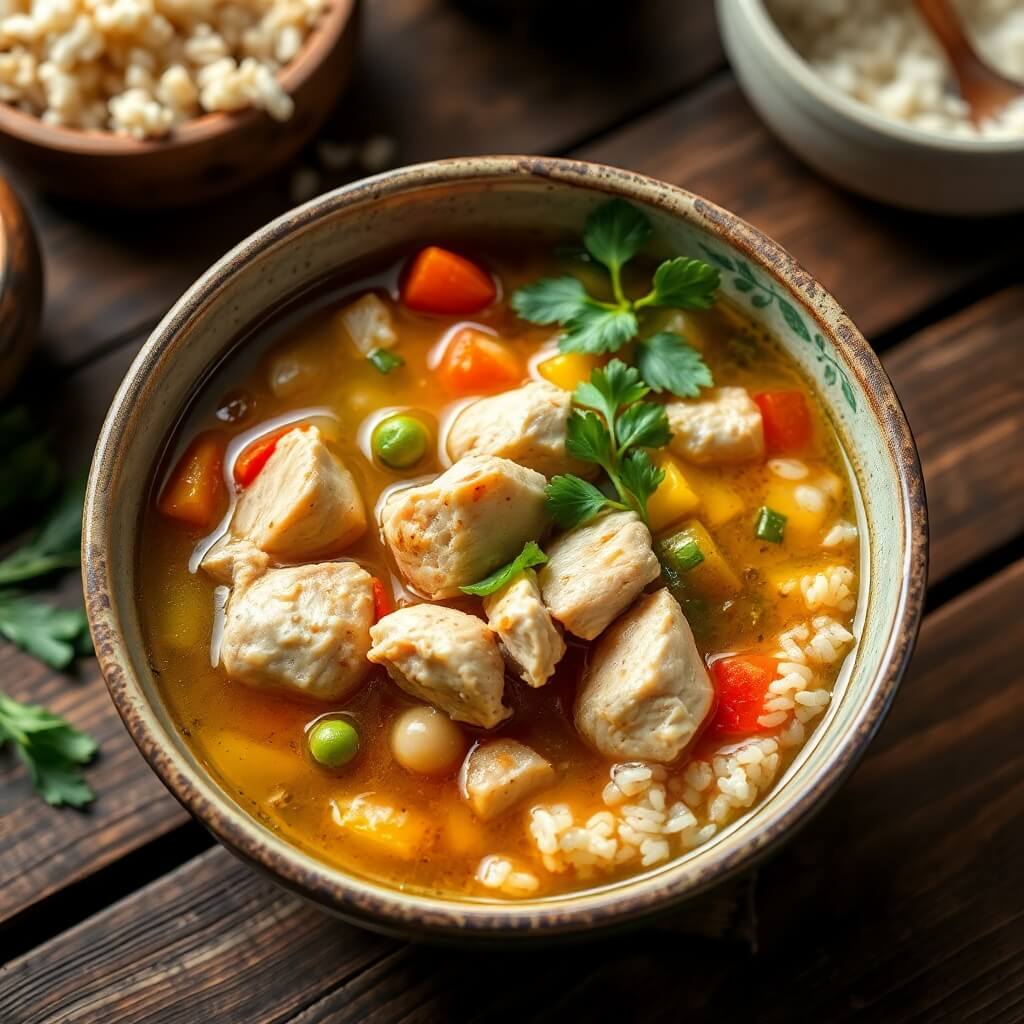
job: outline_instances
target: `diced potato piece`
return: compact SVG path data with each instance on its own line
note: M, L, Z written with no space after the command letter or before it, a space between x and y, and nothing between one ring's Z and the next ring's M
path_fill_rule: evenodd
M449 852L461 856L482 853L487 845L486 838L468 808L461 805L445 804L443 811L444 826L442 836L446 848Z
M291 346L275 353L269 363L267 374L269 387L275 396L287 398L294 397L310 387L323 377L323 367L311 352L302 346Z
M589 380L592 371L603 363L599 357L582 353L561 353L538 364L537 370L544 379L564 390L573 391L579 383Z
M363 842L380 853L408 860L412 859L432 841L430 822L426 817L407 808L397 808L375 793L369 792L350 798L340 798L329 801L332 821L348 835Z
M678 575L688 595L717 600L724 600L737 594L741 589L741 582L704 526L696 520L692 520L660 543L665 560Z
M243 791L253 800L265 800L294 784L308 771L308 763L300 753L283 744L279 746L259 741L236 730L226 730L210 740L206 748L209 761L229 779L236 780L244 778Z
M783 544L791 548L802 548L817 545L826 523L831 523L837 499L842 494L841 484L832 472L825 471L800 480L789 480L773 476L763 503L787 517Z
M700 501L699 517L708 527L715 528L734 519L745 511L745 502L738 491L709 471L688 465L685 471L687 479Z
M345 307L337 315L337 319L361 354L366 355L377 349L387 349L393 347L398 340L390 311L380 298L372 293L368 293Z
M700 503L700 499L691 486L677 460L663 453L655 457L656 464L665 471L665 476L658 488L648 501L648 516L652 530L658 531L693 513Z

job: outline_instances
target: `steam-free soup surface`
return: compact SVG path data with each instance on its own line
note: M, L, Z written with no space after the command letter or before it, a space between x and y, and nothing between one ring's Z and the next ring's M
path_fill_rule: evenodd
M568 393L609 358L558 354L559 325L533 325L513 312L508 298L528 282L573 274L597 297L611 297L608 277L600 267L540 245L456 247L497 284L496 297L472 313L422 312L402 300L415 250L362 280L340 282L249 338L206 387L170 445L143 526L139 593L152 664L173 719L198 757L240 805L288 841L339 868L403 888L475 898L522 898L579 888L637 872L703 844L766 793L824 712L843 657L852 643L857 541L850 476L816 398L780 348L721 296L708 311L656 309L640 331L676 331L700 353L718 388L740 388L757 400L768 446L748 458L692 461L666 445L649 453L667 477L646 507L653 550L667 568L602 632L605 637L649 595L665 585L692 630L712 697L680 755L668 762L610 756L580 731L573 702L602 639L582 640L552 620L567 649L543 685L528 685L513 661L505 672L502 699L510 714L493 729L457 720L397 685L380 664L359 663L352 671L363 680L340 700L233 679L222 663L224 611L253 580L207 573L198 563L228 528L237 504L279 455L260 455L259 441L285 426L313 427L353 481L369 524L359 536L298 562L354 561L374 578L374 605L366 624L423 602L381 535L380 509L395 490L431 481L452 465L445 439L457 415L478 398L546 380ZM475 743L516 740L546 764L510 807L492 815L466 796L464 759ZM342 314L369 293L382 303L392 340L367 359ZM789 440L769 421L778 395L797 397L807 421ZM465 342L467 326L497 347L452 369L451 346ZM483 599L462 593L433 602L485 620ZM652 268L636 264L623 279L627 295L644 293ZM250 572L256 578L294 560L271 554ZM718 392L706 389L694 400L650 393L645 401L695 404ZM564 531L547 524L534 540L546 551ZM413 418L388 433L374 430L396 412ZM588 480L614 495L610 482L594 466ZM313 734L321 722L345 723Z

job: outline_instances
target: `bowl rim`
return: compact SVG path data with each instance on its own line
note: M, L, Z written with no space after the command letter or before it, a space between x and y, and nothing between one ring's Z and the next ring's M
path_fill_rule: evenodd
M788 39L768 11L763 0L739 0L738 12L749 19L754 34L777 66L799 88L833 112L865 129L893 140L925 150L934 150L939 152L985 156L1005 153L1024 154L1024 139L996 139L980 137L954 137L931 132L888 118L830 85L810 65ZM724 6L732 0L717 0L720 21Z
M4 135L28 145L66 154L107 158L127 158L159 153L178 152L245 129L259 120L270 116L265 110L249 107L236 111L215 111L202 114L177 126L165 137L141 139L97 129L82 129L45 123L41 118L0 102L0 144ZM358 0L328 0L325 11L311 29L295 57L277 72L276 79L290 97L304 85L330 53L357 13Z
M232 852L273 876L275 880L361 926L401 936L413 932L435 939L509 939L526 930L550 937L608 930L669 909L743 870L805 824L854 767L887 713L912 651L923 609L927 559L927 514L920 463L910 429L891 384L870 346L831 296L786 251L737 216L683 189L622 169L565 159L529 156L493 156L443 160L392 170L322 195L268 223L224 256L188 289L150 336L122 381L100 433L88 483L83 520L83 583L90 626L99 662L114 703L138 748L172 794ZM873 418L889 442L889 454L901 486L897 503L903 564L897 607L864 699L824 772L804 780L797 798L766 816L754 833L737 843L726 840L700 863L676 860L654 875L548 901L479 903L411 894L335 869L267 832L224 793L209 774L195 770L164 730L133 669L131 653L118 628L109 506L131 410L145 381L184 324L214 299L226 281L257 257L315 221L372 202L449 185L484 188L523 181L541 186L555 184L638 202L717 233L800 298L806 312L843 355L865 389Z

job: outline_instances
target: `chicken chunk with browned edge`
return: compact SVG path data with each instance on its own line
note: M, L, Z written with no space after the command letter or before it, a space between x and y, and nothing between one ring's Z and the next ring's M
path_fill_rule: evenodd
M370 630L373 645L368 654L369 661L384 666L392 680L404 691L439 708L456 721L492 728L509 717L511 711L503 705L504 665L495 635L480 618L444 606L419 604L399 609L381 618Z
M505 459L483 455L469 455L429 483L401 490L392 495L382 511L383 535L401 572L417 591L431 599L457 596L461 586L476 583L517 556L526 541L539 539L548 523L544 507L546 480L541 474Z
M554 769L548 761L528 746L514 740L500 739L479 743L468 755L463 765L460 781L463 794L477 817L485 821L495 818L523 800L551 784L555 778Z
M714 690L688 623L677 602L665 588L642 599L606 632L594 649L575 701L575 719L578 731L590 745L609 759L670 762L676 759L690 743L713 708Z
M653 551L650 533L638 516L630 512L613 512L557 537L547 548L548 562L539 571L539 581L544 601L552 615L572 634L588 640L596 638L622 610L628 606L647 585L660 576L660 565Z
M236 574L236 586L228 601L219 655L228 677L255 688L299 694L324 701L336 701L351 695L361 684L370 669L366 659L370 644L370 630L374 617L372 576L352 562L332 562Z
M705 392L699 399L669 402L665 408L672 434L669 447L673 453L691 462L701 464L727 464L763 458L765 447L762 415L758 407L743 387L722 387Z

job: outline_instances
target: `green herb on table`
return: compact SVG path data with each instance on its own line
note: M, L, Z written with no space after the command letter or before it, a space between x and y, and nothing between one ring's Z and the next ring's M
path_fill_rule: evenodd
M95 795L82 777L80 767L91 760L98 748L96 743L90 736L75 729L62 718L38 706L22 704L0 693L0 746L11 743L28 769L35 789L47 803L55 806L66 805L81 807L93 800Z
M566 329L558 343L562 352L613 353L639 336L643 311L660 308L703 310L712 307L720 281L719 270L702 260L680 257L664 261L656 269L648 293L632 300L626 295L622 279L622 268L637 255L651 235L650 223L639 210L617 198L597 208L586 221L583 239L588 254L608 271L613 300L605 301L594 298L577 278L570 276L540 280L516 290L511 304L520 317L536 324L559 324ZM636 363L648 387L658 392L666 390L681 397L695 397L702 387L712 386L712 376L701 355L681 335L664 331L636 343Z
M479 596L491 596L527 569L545 564L548 560L546 555L534 541L528 541L519 555L510 563L500 568L476 584L460 587L464 593Z
M40 430L25 405L0 411L0 451L4 451L4 458L0 466L0 516L17 507L34 506L50 497L59 483L59 467L52 450L50 435Z
M569 414L566 449L575 458L599 465L605 472L617 498L610 497L593 484L573 475L555 476L547 487L547 509L556 523L566 529L584 524L602 512L612 509L636 512L644 522L648 521L647 502L664 478L664 471L653 463L646 449L662 447L671 439L671 433L663 406L642 401L651 389L641 380L639 371L617 359L591 373L590 380L577 386L573 397L576 408Z
M52 606L11 590L2 590L0 594L0 635L56 670L64 670L73 662L76 656L88 654L92 651L86 616L82 608L66 609Z

